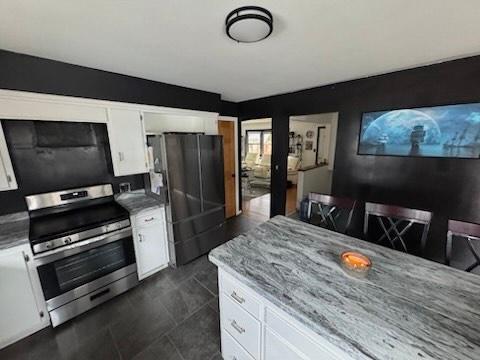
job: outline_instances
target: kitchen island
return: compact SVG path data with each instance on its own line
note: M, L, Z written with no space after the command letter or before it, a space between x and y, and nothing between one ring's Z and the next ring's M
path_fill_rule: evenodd
M277 216L253 230L222 245L211 252L209 258L219 269L220 307L222 334L222 352L225 359L275 359L275 349L282 349L282 359L463 359L480 359L480 333L477 326L480 322L480 277L433 262L310 225L281 216ZM339 266L339 255L346 250L357 250L368 256L374 264L367 278L362 280L350 277ZM238 350L240 355L229 355Z

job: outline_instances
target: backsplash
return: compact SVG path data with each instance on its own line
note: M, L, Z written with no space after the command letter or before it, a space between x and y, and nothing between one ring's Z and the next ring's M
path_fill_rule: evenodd
M143 175L135 175L119 177L114 177L111 156L109 148L106 124L91 123L14 120L1 120L18 184L18 190L0 192L0 215L26 210L24 196L33 194L104 183L113 183L115 193L119 191L119 184L123 182L130 182L132 190L144 188Z

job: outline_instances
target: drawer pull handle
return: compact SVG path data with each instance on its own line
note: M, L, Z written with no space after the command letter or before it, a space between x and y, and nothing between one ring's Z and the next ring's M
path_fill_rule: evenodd
M234 319L231 323L231 325L237 332L241 334L245 332L245 329L238 325Z
M146 222L149 222L154 220L154 217L152 217L148 219L143 220Z
M231 297L239 303L242 304L245 302L245 299L241 297L234 291L233 291L231 295Z

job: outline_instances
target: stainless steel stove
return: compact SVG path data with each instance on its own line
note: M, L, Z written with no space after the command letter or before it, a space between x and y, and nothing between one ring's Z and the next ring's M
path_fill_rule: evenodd
M48 310L54 327L106 301L138 284L138 280L132 234L128 212L115 202L111 184L93 186L28 196L26 200L30 217L30 241Z

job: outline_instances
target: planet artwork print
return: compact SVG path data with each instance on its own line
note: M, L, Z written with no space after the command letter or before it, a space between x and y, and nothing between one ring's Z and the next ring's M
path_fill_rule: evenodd
M363 113L362 120L358 153L362 155L420 156L433 157L480 158L480 103L466 104L373 112Z

